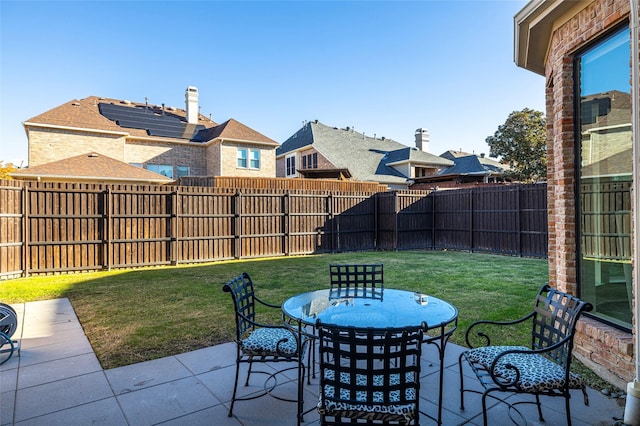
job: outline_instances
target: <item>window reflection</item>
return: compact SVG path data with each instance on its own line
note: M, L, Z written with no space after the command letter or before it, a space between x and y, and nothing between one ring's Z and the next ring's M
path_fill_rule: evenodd
M632 165L630 74L630 37L628 28L623 28L583 53L576 59L579 72L580 170L580 280L581 297L594 305L593 314L612 323L627 328L631 327L631 198Z

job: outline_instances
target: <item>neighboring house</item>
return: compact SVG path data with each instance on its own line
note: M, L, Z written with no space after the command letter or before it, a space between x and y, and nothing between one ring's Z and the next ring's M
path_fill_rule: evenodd
M504 173L510 168L506 165L502 164L495 160L488 158L483 154L479 156L463 152L447 151L440 156L454 161L454 165L443 169L433 175L417 178L415 178L415 184L411 189L450 188L454 188L471 184L487 184L505 182Z
M435 173L442 169L453 165L452 161L431 154L422 150L428 143L428 135L425 129L417 129L416 134L416 147L410 147L387 138L370 137L351 128L330 127L317 121L308 122L276 150L277 177L298 178L296 177L346 179L376 182L387 185L389 189L407 189L415 178Z
M185 94L185 109L162 105L155 105L93 96L79 100L73 100L27 120L23 123L29 142L29 168L86 153L93 152L176 179L182 176L220 176L275 177L275 152L279 143L231 118L220 125L199 113L197 88L189 86Z
M93 152L15 171L9 174L15 179L43 182L70 182L112 184L166 184L174 181L170 178L108 157L104 155Z
M546 80L548 217L549 229L549 281L562 290L575 294L593 304L593 310L579 323L575 354L583 362L604 378L622 388L639 376L633 357L638 348L638 340L634 341L634 327L637 336L639 276L633 265L640 264L638 224L640 220L640 204L632 188L640 188L640 177L637 166L640 150L640 125L637 110L640 91L637 77L640 73L638 28L640 21L638 0L545 1L533 0L515 15L515 62L519 66L544 76ZM636 393L640 393L640 383L636 382Z

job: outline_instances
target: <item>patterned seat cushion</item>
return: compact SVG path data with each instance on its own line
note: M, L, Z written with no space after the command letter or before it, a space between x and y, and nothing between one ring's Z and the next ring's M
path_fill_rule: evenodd
M324 385L324 402L321 398L318 404L318 413L330 416L358 419L409 422L416 417L416 403L383 405L383 392L373 392L374 401L381 404L371 405L343 402L336 399L334 386ZM374 375L373 380L374 387L383 385L384 375ZM390 392L390 402L400 402L400 390ZM367 386L367 377L363 375L356 375L357 385ZM416 400L415 389L406 389L406 397L409 401ZM346 384L350 383L350 374L341 372L340 381ZM325 379L334 380L335 370L325 370ZM347 389L340 389L340 399L351 399ZM356 401L366 401L366 392L356 392ZM400 378L398 374L390 375L390 384L397 385ZM415 382L414 373L407 373L406 378L408 382Z
M562 366L540 354L531 354L513 353L502 357L496 367L496 376L509 381L515 380L516 374L513 369L505 368L506 364L511 364L517 367L520 372L520 379L514 386L520 390L528 392L542 392L546 390L561 389L565 383L565 371ZM488 371L494 359L501 353L508 350L530 350L529 348L518 346L489 346L472 349L466 352L466 356L469 361L480 365ZM569 387L573 389L584 389L581 378L577 374L569 373Z
M241 341L241 349L245 354L253 356L283 356L288 357L297 355L297 343L294 334L290 331L284 328L257 328L249 336Z

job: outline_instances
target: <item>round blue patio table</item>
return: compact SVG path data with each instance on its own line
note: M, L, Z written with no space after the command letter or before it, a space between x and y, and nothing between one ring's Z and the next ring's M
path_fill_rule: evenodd
M418 292L385 288L366 289L360 288L336 288L318 290L304 293L294 296L285 301L282 307L283 314L287 317L298 321L299 326L306 325L314 326L318 319L323 323L344 326L350 326L380 328L419 326L423 323L427 323L426 343L434 344L438 349L440 365L439 401L436 421L440 426L442 415L442 390L444 370L443 360L447 341L457 326L458 310L451 304L441 299Z

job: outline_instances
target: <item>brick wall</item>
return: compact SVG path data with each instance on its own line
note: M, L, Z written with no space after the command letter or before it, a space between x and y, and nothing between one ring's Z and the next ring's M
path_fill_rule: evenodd
M327 159L313 147L308 149L298 152L296 161L298 162L297 167L298 169L302 169L302 156L309 155L317 152L318 169L333 169L337 167ZM282 156L276 160L276 177L286 177L286 156Z
M261 145L243 145L241 146L261 150L261 166L259 170L237 168L236 148L240 145L215 142L208 145L201 144L155 142L147 140L128 139L124 136L103 133L41 128L30 128L29 133L29 165L34 166L64 159L93 151L126 163L169 165L174 167L179 166L189 166L191 176L216 176L275 177L275 148Z
M207 154L206 158L207 164L207 172L201 176L221 176L221 163L220 159L221 151L221 143L218 141L214 141L207 149Z
M256 177L276 177L275 162L275 147L270 147L266 148L260 145L255 145L243 144L241 145L225 142L220 146L221 160L221 176ZM260 156L260 169L240 168L237 167L237 149L239 146L250 149L258 149L261 151Z
M575 251L577 244L575 179L574 94L573 52L588 44L593 39L622 22L629 16L629 0L595 0L560 25L553 33L546 63L546 91L549 239L549 265L550 283L567 292L577 294L577 260ZM579 326L575 352L578 358L604 378L620 387L625 387L627 382L632 381L634 376L633 343L631 334L623 332L591 318L584 318Z
M68 158L90 152L96 152L120 161L125 161L125 137L111 134L97 133L35 127L29 129L29 166L33 167L43 164Z
M169 165L174 167L174 173L176 166L190 166L190 175L199 176L206 175L207 171L206 162L206 147L189 144L172 144L156 142L129 140L127 144L124 162L129 163L140 163L144 165L150 164L165 165Z
M286 162L285 157L281 157L276 160L276 177L286 177L286 167L285 169Z

